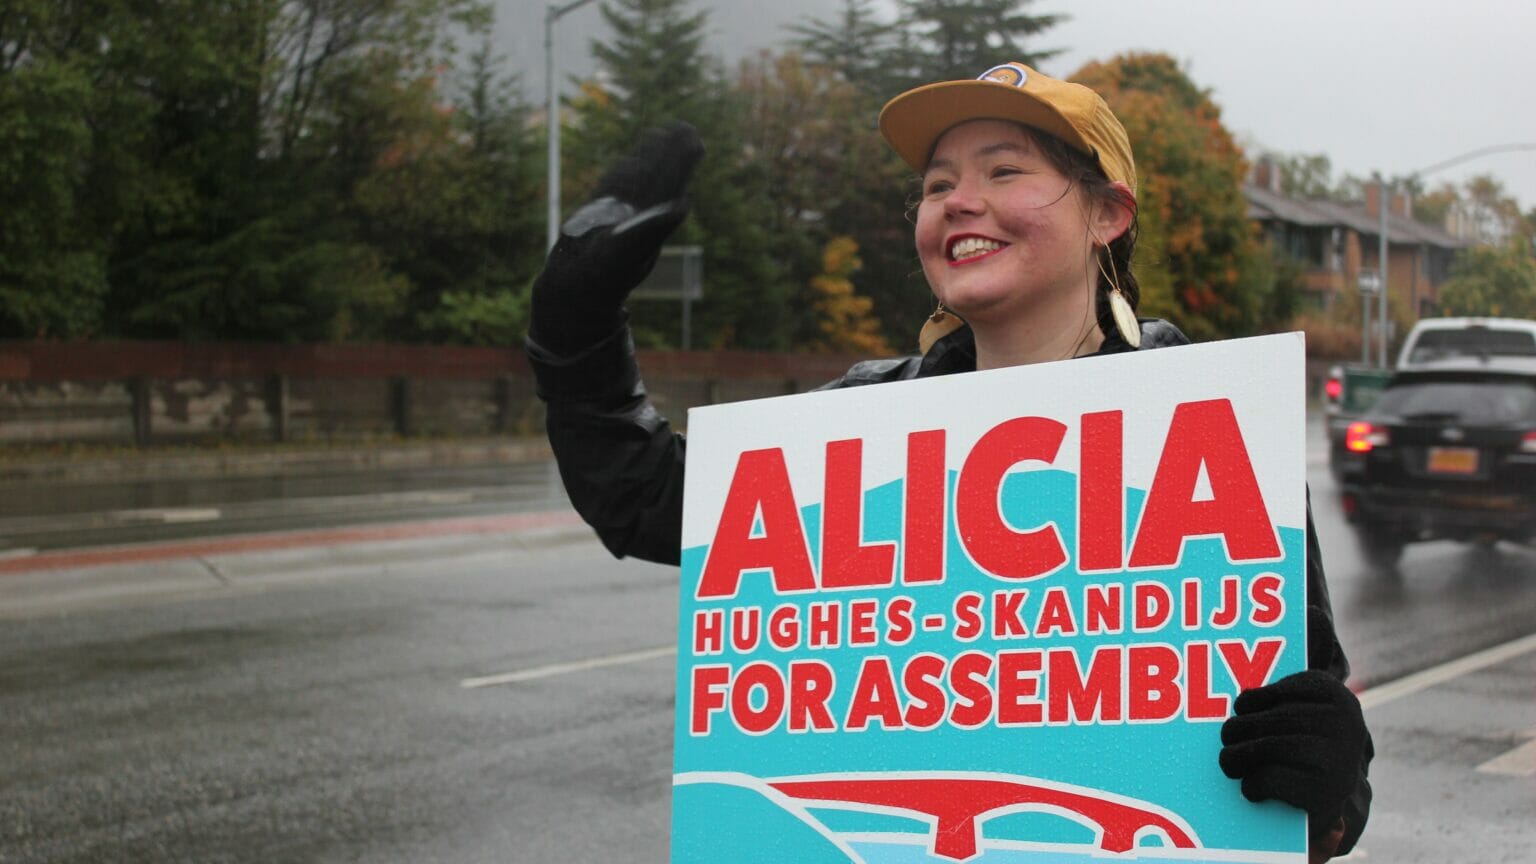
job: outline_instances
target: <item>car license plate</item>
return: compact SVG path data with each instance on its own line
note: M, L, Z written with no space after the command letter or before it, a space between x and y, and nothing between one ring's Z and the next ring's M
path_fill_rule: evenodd
M1479 452L1476 448L1452 447L1430 447L1428 456L1427 469L1430 473L1451 474L1470 474L1478 472Z

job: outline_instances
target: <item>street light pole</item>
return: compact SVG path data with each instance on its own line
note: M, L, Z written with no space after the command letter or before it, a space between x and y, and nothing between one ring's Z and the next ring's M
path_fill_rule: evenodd
M1378 176L1379 242L1378 255L1380 279L1380 288L1378 296L1378 318L1379 340L1377 365L1386 368L1386 362L1388 335L1388 296L1389 292L1388 267L1389 246L1388 235L1388 213L1392 202L1391 196L1396 184L1389 185L1384 178Z
M593 1L591 0L575 0L564 5L551 4L546 7L544 43L546 60L546 120L548 151L547 160L547 204L546 249L552 249L559 237L560 207L560 141L561 125L553 37L554 25L564 15Z

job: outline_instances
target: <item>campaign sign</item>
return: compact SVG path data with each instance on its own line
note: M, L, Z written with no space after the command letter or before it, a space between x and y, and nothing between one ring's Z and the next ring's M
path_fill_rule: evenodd
M1302 335L1287 334L712 406L690 411L683 538L671 861L692 864L1102 861L1305 862L1305 816L1279 803L1251 804L1219 769L1220 727L1237 693L1305 668L1304 368Z

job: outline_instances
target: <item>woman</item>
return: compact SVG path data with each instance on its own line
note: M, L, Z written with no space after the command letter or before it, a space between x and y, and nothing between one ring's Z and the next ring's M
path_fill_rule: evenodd
M1019 62L990 69L978 79L931 84L897 96L881 111L880 128L886 139L923 180L914 238L922 267L940 305L924 329L919 356L862 362L827 387L837 388L1188 343L1170 323L1133 316L1139 296L1130 261L1135 240L1136 174L1127 133L1101 98L1087 87L1049 78ZM685 185L703 150L691 128L678 123L649 134L602 178L596 198L572 215L535 286L528 349L548 413L547 430L572 502L615 555L678 563L685 445L649 403L635 361L621 303L653 266L665 237L686 217ZM1329 598L1308 513L1309 669L1240 695L1223 730L1222 767L1250 800L1278 799L1309 812L1314 862L1350 850L1364 826L1371 798L1366 773L1372 750L1357 700L1343 684L1349 669L1333 630Z

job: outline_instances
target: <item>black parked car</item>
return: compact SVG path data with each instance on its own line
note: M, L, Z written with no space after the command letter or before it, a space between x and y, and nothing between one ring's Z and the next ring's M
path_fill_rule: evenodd
M1536 357L1462 357L1422 364L1395 374L1371 409L1346 430L1345 457L1339 465L1343 510L1354 527L1367 558L1378 567L1394 565L1407 542L1438 539L1485 542L1504 540L1526 543L1536 539Z

